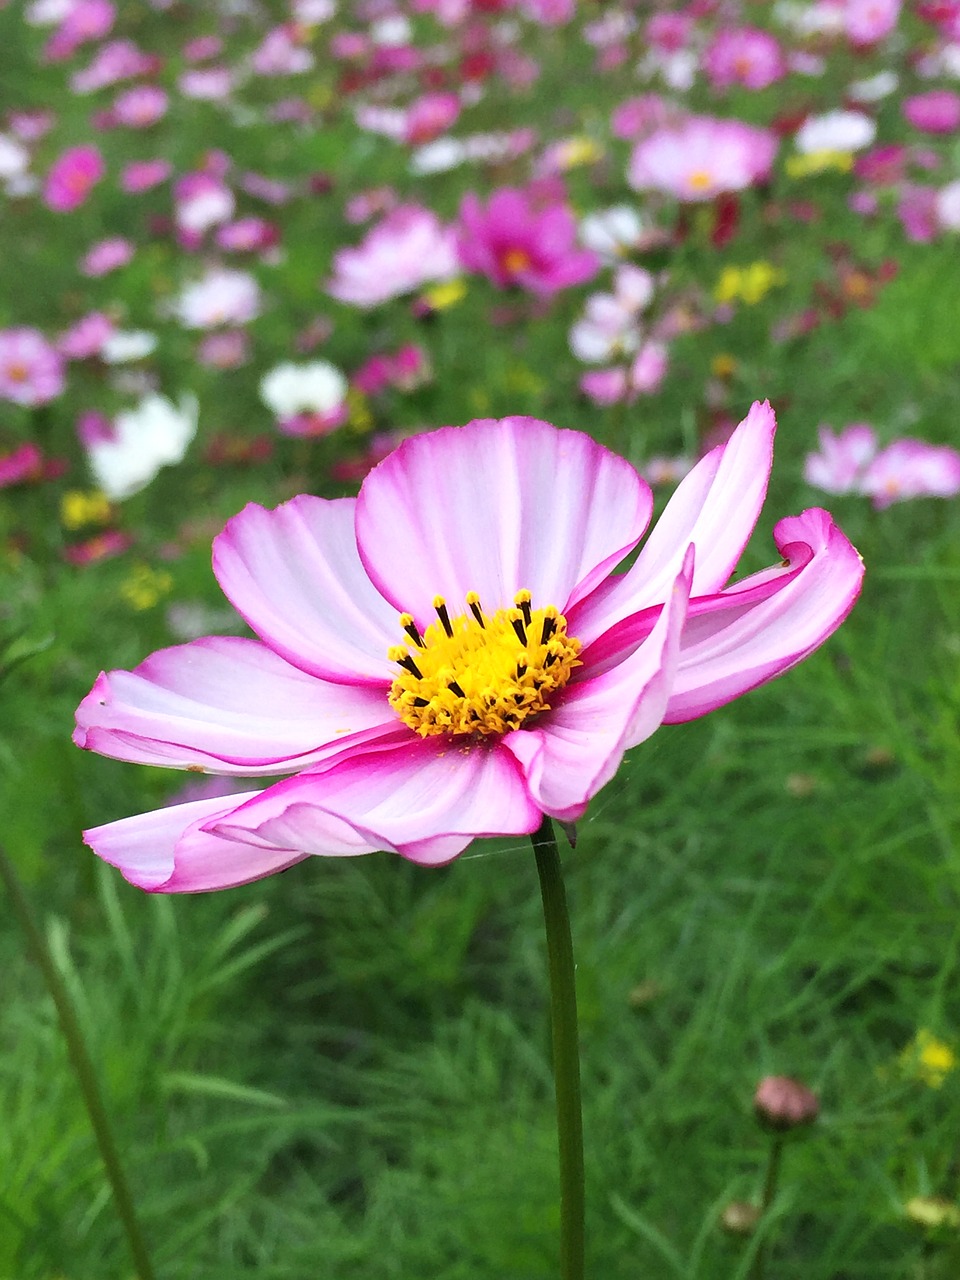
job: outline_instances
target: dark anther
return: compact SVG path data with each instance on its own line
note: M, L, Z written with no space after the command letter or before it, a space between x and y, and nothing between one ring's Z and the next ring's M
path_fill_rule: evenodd
M445 603L441 602L434 605L442 626L448 638L452 638L454 634Z
M466 696L460 685L456 681L452 681L448 684L447 688L461 698L466 698Z
M485 629L485 624L481 607L478 601L472 600L468 600L470 610L481 629Z
M540 641L541 644L545 644L550 640L556 629L556 620L548 615L544 617Z
M414 706L418 708L425 707L429 705L429 701L421 697L417 697L414 701Z
M523 622L520 618L515 618L510 621L521 643L525 646L527 642L527 638Z
M523 598L518 605L523 615L525 626L528 627L531 625L531 611L530 602Z
M418 647L423 648L424 642L415 622L411 619L403 628L405 632Z
M414 660L409 654L405 654L402 658L398 659L398 664L419 679L423 678L422 674Z

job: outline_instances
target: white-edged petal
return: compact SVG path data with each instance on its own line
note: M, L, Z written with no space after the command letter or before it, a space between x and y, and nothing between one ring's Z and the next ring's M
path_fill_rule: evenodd
M466 592L477 592L486 611L511 606L517 590L531 590L536 608L552 604L562 610L589 592L636 543L646 527L652 507L650 491L631 465L579 432L559 430L534 418L477 421L461 428L446 428L407 440L367 476L357 501L356 526L361 558L377 587L397 608L412 613L422 628L433 619L433 598L444 596L452 615L463 611Z
M345 748L395 730L397 722L382 688L334 683L306 674L257 641L216 635L156 652L134 670L102 673L78 709L74 743L107 756L139 763L227 774L250 775L290 772L313 765Z
M359 559L354 534L354 499L326 500L304 494L271 511L251 503L229 522L214 542L213 565L219 584L234 606L267 645L300 670L338 682L389 685L396 673L386 653L403 638L397 615L372 584Z

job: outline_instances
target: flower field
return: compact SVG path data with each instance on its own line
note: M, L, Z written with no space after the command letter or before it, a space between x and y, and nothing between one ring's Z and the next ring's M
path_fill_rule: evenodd
M960 801L960 253L960 4L950 0L689 0L685 4L559 0L8 0L0 5L0 617L0 863L0 1280L298 1280L582 1280L954 1280L960 1269ZM561 1211L554 1111L558 995L537 892L551 818L560 837L576 964L586 1197L584 1269L573 1262L561 1119ZM90 1088L100 1095L123 1173L107 1158ZM86 1080L63 1017L75 1019L96 1083Z

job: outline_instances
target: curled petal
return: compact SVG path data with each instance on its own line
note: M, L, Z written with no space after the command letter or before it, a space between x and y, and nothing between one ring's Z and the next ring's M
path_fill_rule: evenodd
M188 892L231 887L253 881L294 864L306 856L298 851L257 848L218 837L202 830L203 823L258 794L252 793L196 801L122 819L84 832L84 841L105 861L118 868L129 882L147 891Z
M682 636L679 664L664 722L674 723L696 718L786 671L816 649L836 630L852 608L860 589L864 570L861 558L825 510L815 508L778 522L773 535L786 563L756 575L719 594L690 602L690 615Z
M530 793L544 812L562 821L576 821L583 813L590 799L613 777L625 752L651 735L663 720L674 678L694 566L691 548L649 635L623 662L598 676L569 687L564 701L552 711L543 729L519 730L506 736L504 744L522 764Z
M381 688L335 684L306 674L258 642L238 637L210 637L156 652L133 671L102 673L78 709L74 743L107 756L139 763L228 774L274 774L302 769L351 746L394 730L397 724Z
M587 646L620 620L661 603L679 571L688 545L696 546L696 567L691 592L692 597L720 590L730 577L755 526L765 496L772 460L775 419L769 403L755 403L727 442L707 454L682 480L630 569L625 574L611 578L567 618L569 630Z
M330 822L348 825L369 847L397 852L413 861L431 864L448 863L477 836L527 834L538 827L542 814L525 790L521 773L513 757L497 745L464 745L437 737L418 739L411 734L405 744L348 759L318 771L302 773L268 789L252 802L210 823L210 830L233 839L263 841L279 847L291 846L322 855Z
M488 612L511 605L517 590L530 589L539 608L551 603L562 611L591 590L641 537L653 508L650 490L631 465L579 432L558 430L532 417L472 422L467 428L446 428L407 440L367 476L357 502L356 529L361 558L376 586L399 609L411 612L422 628L433 619L433 597L444 596L451 611L461 612L466 592L476 591Z
M387 650L399 640L396 613L372 585L358 557L354 534L354 499L326 500L303 494L271 511L251 503L229 522L214 542L213 569L226 596L264 642L291 664L310 674L338 682L388 685L396 674L387 659Z

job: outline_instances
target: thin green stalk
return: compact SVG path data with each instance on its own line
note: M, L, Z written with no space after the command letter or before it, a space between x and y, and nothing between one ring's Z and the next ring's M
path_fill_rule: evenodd
M45 939L35 920L13 864L0 845L0 875L27 940L28 948L43 975L55 1005L73 1069L79 1084L105 1167L139 1280L154 1280L155 1276L139 1223L96 1075L70 995L57 968Z
M580 1073L574 964L571 934L562 870L556 839L551 821L545 816L539 830L532 835L540 884L547 943L559 1156L561 1221L560 1280L584 1280L584 1221L585 1199Z
M775 1198L780 1172L785 1138L780 1134L775 1134L772 1138L767 1168L761 1200L761 1218L767 1214ZM761 1241L754 1258L751 1274L751 1280L762 1280L765 1268L765 1241Z

